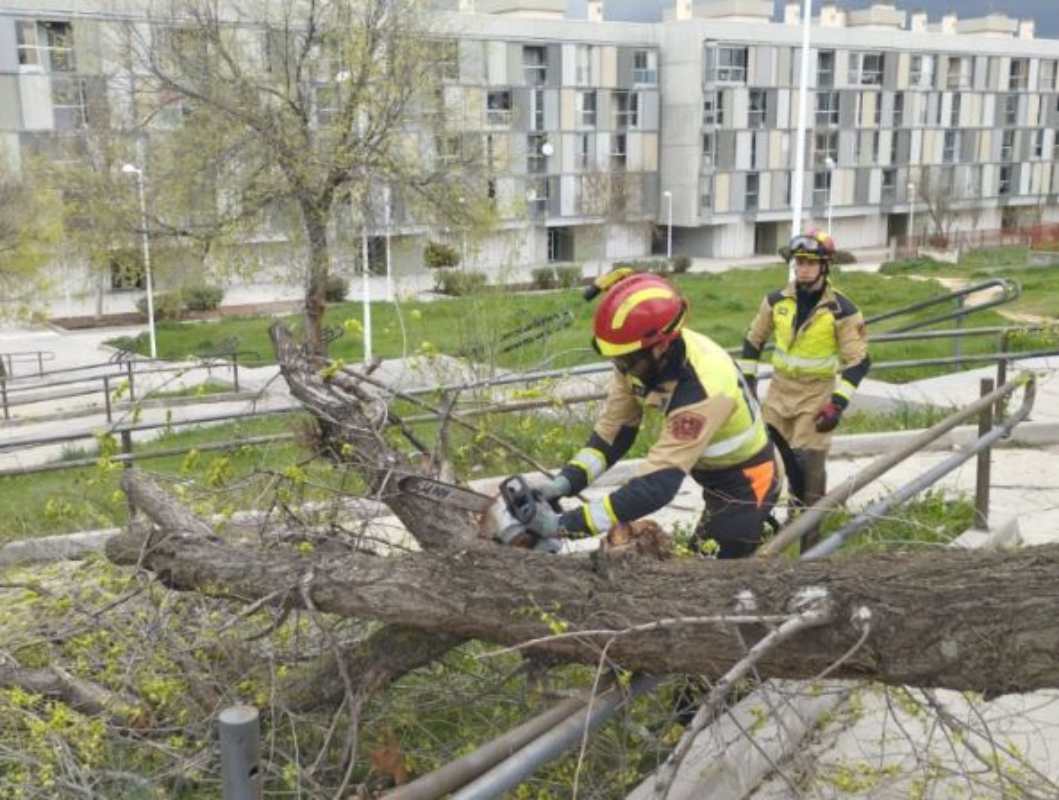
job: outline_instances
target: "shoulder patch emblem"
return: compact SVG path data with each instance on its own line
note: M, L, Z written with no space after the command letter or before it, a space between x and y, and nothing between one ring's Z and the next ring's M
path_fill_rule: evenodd
M862 321L857 324L857 331L858 335L862 336L862 337L867 335L866 322Z
M688 411L680 413L672 417L668 422L669 433L678 441L693 441L701 435L706 423L706 418L700 414Z

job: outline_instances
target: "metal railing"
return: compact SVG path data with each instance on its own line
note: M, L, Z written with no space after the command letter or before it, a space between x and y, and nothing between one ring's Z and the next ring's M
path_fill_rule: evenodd
M993 308L1013 301L1021 295L1021 287L1018 282L1003 278L996 278L903 306L865 319L866 325L905 316L936 306L956 301L959 307L952 312L923 320L918 320L887 332L892 333L908 332L951 320L961 320L972 314ZM964 306L962 301L965 297L993 288L998 288L1002 291L999 297L971 306Z
M36 351L23 351L4 353L0 353L0 377L15 377L15 363L37 363L37 375L44 374L44 362L55 360L55 355L53 351L38 350Z

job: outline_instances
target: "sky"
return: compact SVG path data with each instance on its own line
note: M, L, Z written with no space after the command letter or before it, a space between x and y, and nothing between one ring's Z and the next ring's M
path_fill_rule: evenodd
M1037 20L1037 36L1059 38L1059 13L1056 13L1059 0L907 0L895 0L898 7L907 11L926 10L933 21L948 11L956 10L960 17L982 16L993 11L1006 13L1013 17L1023 18L1031 17ZM604 0L605 16L609 19L653 21L661 18L661 8L673 5L673 0ZM584 17L585 0L570 0L569 7L570 17ZM871 4L869 0L838 0L838 5L849 8L860 8ZM784 0L776 0L778 14Z

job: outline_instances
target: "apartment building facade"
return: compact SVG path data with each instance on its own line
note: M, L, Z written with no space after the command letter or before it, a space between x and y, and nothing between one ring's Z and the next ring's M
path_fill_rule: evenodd
M483 184L501 212L499 230L469 245L452 232L430 231L396 214L387 230L371 233L391 240L395 274L420 271L422 246L431 238L456 238L470 266L493 272L536 264L645 255L671 219L675 253L728 258L774 252L790 233L801 61L799 3L789 3L783 19L773 19L772 0L677 0L658 23L605 22L600 0L589 2L589 19L566 19L566 0L456 0L436 18L445 54L443 102L460 120L461 136L433 146L450 151L473 139L488 155L489 178ZM830 225L842 248L876 247L907 233L914 212L921 233L939 208L951 229L994 228L1028 218L1059 221L1059 41L1033 38L1033 25L997 15L966 21L950 15L935 23L887 4L850 12L825 3L812 27L803 202L807 224ZM126 6L107 0L59 3L46 0L0 0L0 145L14 168L29 151L74 158L94 95L120 106L128 84L103 79L116 68L107 30L129 16ZM69 267L64 291L76 295L85 289L75 267ZM107 310L133 302L116 286ZM337 268L347 269L355 257L338 251Z

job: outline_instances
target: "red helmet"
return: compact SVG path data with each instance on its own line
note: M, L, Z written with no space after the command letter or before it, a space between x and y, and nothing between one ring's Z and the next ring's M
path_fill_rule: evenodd
M659 276L648 274L635 274L620 281L609 289L597 308L594 317L594 343L597 350L606 357L613 358L674 341L679 335L688 311L687 303L670 283Z

